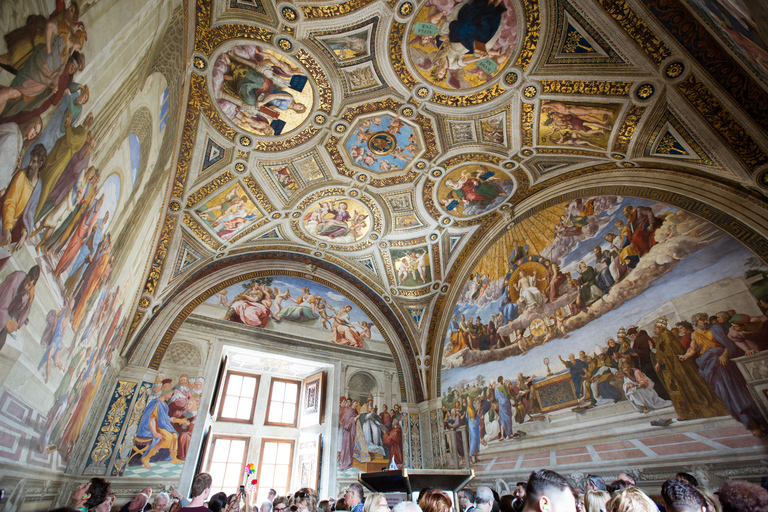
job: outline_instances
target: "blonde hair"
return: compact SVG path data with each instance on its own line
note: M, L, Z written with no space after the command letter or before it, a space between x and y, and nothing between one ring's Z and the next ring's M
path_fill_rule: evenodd
M644 493L636 487L629 486L621 490L615 492L607 507L608 512L657 512L658 508L654 502Z
M381 493L373 493L367 495L365 501L363 512L377 512L379 504L382 499L386 502L386 496Z
M706 488L702 486L697 486L696 488L702 495L711 507L715 512L722 512L722 507L716 495Z
M584 501L586 512L599 512L605 509L607 503L610 499L610 495L606 491L596 490L588 490L584 495Z

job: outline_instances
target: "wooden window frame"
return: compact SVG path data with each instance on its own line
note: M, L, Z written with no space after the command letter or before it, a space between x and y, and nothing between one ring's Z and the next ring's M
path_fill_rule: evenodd
M210 446L207 458L206 473L210 474L212 461L212 457L215 446L217 440L245 440L245 447L243 453L243 460L241 464L241 470L237 486L243 485L243 478L245 466L246 465L250 446L251 436L243 436L223 434L211 434L210 439Z
M256 409L256 405L260 381L260 375L252 374L231 370L226 371L226 377L224 380L224 384L219 393L220 397L218 411L216 421L249 424L253 424ZM231 375L236 375L255 379L256 383L251 406L250 419L241 419L225 417L222 416L223 406L226 401L227 395L227 391Z
M302 388L302 381L298 381L289 379L277 378L271 378L267 408L264 425L267 426L274 426L291 427L296 428L298 425L298 414ZM294 415L294 419L293 423L270 422L269 420L272 401L272 397L273 387L275 382L279 382L296 384L297 388L297 392Z
M266 438L262 437L261 440L261 446L257 471L259 482L261 481L261 474L264 452L265 454L265 445L267 442L280 443L290 443L291 448L290 452L288 468L288 476L289 480L286 486L287 489L291 489L291 485L293 466L293 461L296 439ZM258 494L258 488L254 495Z

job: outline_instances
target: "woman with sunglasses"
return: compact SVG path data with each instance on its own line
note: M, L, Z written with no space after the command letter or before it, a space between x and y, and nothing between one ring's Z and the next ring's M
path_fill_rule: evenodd
M293 497L294 499L293 503L297 508L298 512L317 512L317 495L314 490L305 487L296 492Z

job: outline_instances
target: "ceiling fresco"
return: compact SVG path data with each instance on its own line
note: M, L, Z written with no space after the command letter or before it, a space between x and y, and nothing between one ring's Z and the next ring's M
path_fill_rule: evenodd
M360 290L380 296L382 313L391 321L411 361L440 355L449 316L464 295L461 290L493 237L514 221L521 203L551 186L599 173L657 172L723 182L743 189L766 190L758 175L768 161L764 115L768 102L764 37L741 15L738 30L721 29L713 67L691 41L706 27L730 17L703 5L675 4L685 21L672 28L658 1L648 0L643 6L621 0L593 3L542 0L537 2L461 0L355 0L331 5L197 0L191 11L195 25L186 108L167 215L162 219L160 240L143 293L147 299L136 311L127 336L136 341L151 323L152 311L178 290L195 286L196 278L222 268L221 261L264 251L289 254L307 263L358 277ZM553 241L550 222L542 227L543 243ZM731 65L733 81L723 79L726 66ZM363 306L358 297L349 297L355 308Z

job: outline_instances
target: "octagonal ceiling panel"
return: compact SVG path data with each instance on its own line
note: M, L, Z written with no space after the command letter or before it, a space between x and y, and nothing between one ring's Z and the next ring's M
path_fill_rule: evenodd
M343 141L345 159L352 165L366 171L382 175L393 174L405 171L410 168L413 161L425 153L423 139L420 131L420 127L395 115L385 114L361 119L356 122L349 134Z

